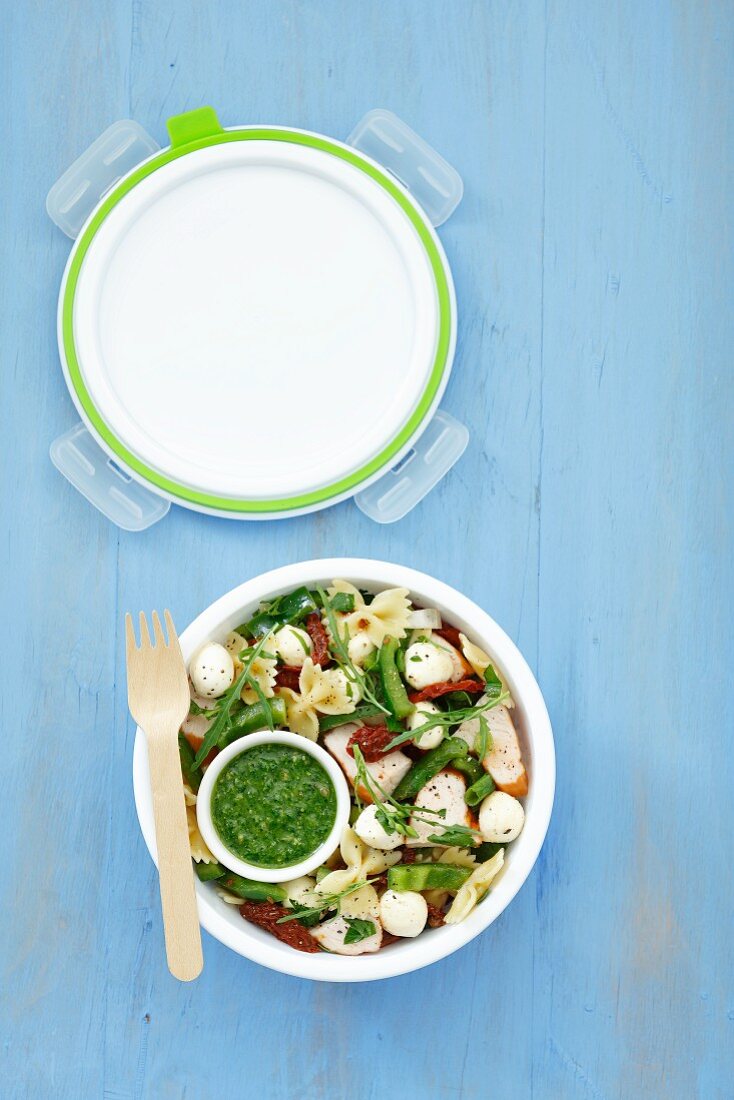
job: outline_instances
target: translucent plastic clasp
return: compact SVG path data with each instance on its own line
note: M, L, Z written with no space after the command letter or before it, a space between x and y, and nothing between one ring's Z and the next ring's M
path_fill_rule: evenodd
M349 144L376 160L391 172L406 188L425 211L433 225L437 227L448 219L459 204L463 195L463 183L459 174L447 161L395 114L385 109L375 109L368 112L356 126L347 140Z
M124 472L100 447L83 424L79 423L55 440L50 447L50 457L55 466L82 495L111 521L126 531L142 531L164 517L170 509L170 501L153 494Z
M46 211L53 222L69 237L76 238L87 219L102 198L119 179L144 159L159 150L160 145L134 120L120 120L109 127L82 153L51 188L46 198Z

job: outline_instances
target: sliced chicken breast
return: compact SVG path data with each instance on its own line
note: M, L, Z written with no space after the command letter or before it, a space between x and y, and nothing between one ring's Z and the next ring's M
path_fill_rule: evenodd
M191 736L203 738L212 723L213 719L201 715L188 715L182 724L181 731L185 734L190 734ZM193 695L193 700L200 708L204 710L213 708L216 700L210 699L206 699L197 695Z
M418 847L438 844L428 839L431 835L440 835L445 826L452 825L474 826L474 822L464 799L467 786L465 778L457 772L447 771L440 772L421 788L415 799L415 805L434 811L446 810L445 817L431 816L426 819L415 816L411 817L410 824L418 833L417 837L407 839L406 844L410 847Z
M483 765L492 777L498 789L516 797L522 797L528 793L528 780L517 735L509 709L505 706L498 706L484 712L493 741L493 748L485 757ZM462 737L469 745L470 749L474 749L479 730L479 722L476 718L463 722L456 731L456 736Z
M378 920L371 915L368 919L372 920L375 927L374 934L358 942L347 944L343 942L350 926L345 918L340 915L314 927L311 931L313 938L326 950L342 955L354 956L378 951L381 947L383 934L382 928Z
M399 750L395 750L374 762L365 764L367 771L386 792L391 793L410 769L412 760ZM356 775L356 764L351 754L347 752L347 746L352 734L361 727L356 723L349 723L327 733L324 737L324 746L336 760L353 787ZM369 792L360 787L359 794L364 802L372 802Z

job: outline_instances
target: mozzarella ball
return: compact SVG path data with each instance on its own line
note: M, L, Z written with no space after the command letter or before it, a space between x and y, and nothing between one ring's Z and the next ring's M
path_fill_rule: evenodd
M450 655L444 650L428 642L416 642L408 647L405 654L405 678L412 687L419 690L434 684L449 681L453 673L453 663Z
M189 672L196 694L205 698L217 698L224 694L231 685L234 678L234 665L232 657L225 647L218 643L210 642L202 646L192 658L190 663Z
M366 632L360 631L350 638L348 645L348 654L351 660L355 665L360 666L371 654L376 649Z
M472 674L472 669L459 652L450 642L438 635L432 635L432 642L446 652L451 659L452 665L452 673L449 679L454 683Z
M285 890L287 902L295 902L303 904L313 903L313 893L316 883L314 878L307 876L301 876L301 877L278 884Z
M354 825L354 830L360 838L370 847L385 851L390 851L400 846L403 842L403 838L398 832L388 833L376 818L377 808L373 805L369 805L361 812Z
M409 730L414 730L425 724L426 720L441 711L434 703L428 701L417 704L414 712L408 719L407 723ZM414 743L422 750L429 750L437 747L444 738L444 729L439 725L422 734Z
M361 689L359 685L347 676L341 668L331 670L327 670L332 678L338 692L346 696L347 700L355 707L361 701Z
M498 843L508 843L514 840L520 833L523 827L525 816L523 806L516 798L502 791L495 791L483 800L479 813L479 829L484 839L489 842Z
M274 635L275 649L284 663L289 666L299 668L303 666L306 658L311 652L311 640L307 632L300 628L288 625L282 628Z
M427 902L421 894L413 891L397 892L388 889L382 896L380 904L380 917L383 928L390 934L405 938L414 938L422 932L426 924L428 912Z

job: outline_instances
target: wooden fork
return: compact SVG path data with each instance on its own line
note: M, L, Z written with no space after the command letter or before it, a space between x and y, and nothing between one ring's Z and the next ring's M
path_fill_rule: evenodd
M178 744L178 731L189 710L189 691L186 670L172 619L168 610L163 612L169 637L166 641L158 614L153 610L152 619L155 642L151 640L145 614L140 612L141 646L137 648L131 614L125 616L129 710L146 735L153 802L160 888L168 966L174 977L188 982L201 974L203 960Z

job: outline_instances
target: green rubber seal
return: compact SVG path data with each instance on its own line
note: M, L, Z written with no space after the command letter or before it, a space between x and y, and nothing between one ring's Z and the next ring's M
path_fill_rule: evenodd
M315 135L285 129L255 128L223 131L212 108L202 108L169 120L168 126L173 145L135 169L114 188L99 206L77 242L70 261L61 309L63 346L71 387L90 425L116 457L144 480L180 502L219 511L267 514L321 505L354 489L390 462L412 436L428 412L439 389L446 366L451 339L451 298L445 268L433 237L414 205L385 173L354 151ZM141 181L163 166L194 151L229 141L267 140L292 143L320 150L348 162L376 181L402 209L414 227L427 253L435 281L439 308L439 332L436 351L428 382L419 402L408 421L390 443L367 464L335 483L302 495L266 500L245 500L207 494L174 481L146 465L115 436L98 411L85 384L80 368L73 334L73 305L81 268L98 230L112 209Z

